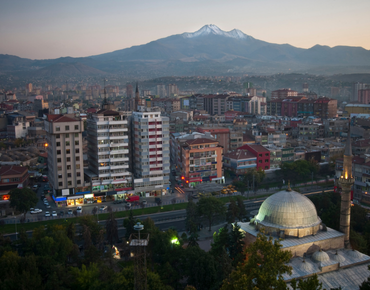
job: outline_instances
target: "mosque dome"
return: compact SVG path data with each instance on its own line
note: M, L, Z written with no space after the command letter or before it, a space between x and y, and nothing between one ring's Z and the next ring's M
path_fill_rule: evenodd
M300 237L315 234L319 229L321 220L317 215L316 209L313 203L305 196L297 192L293 191L289 189L278 192L269 197L263 202L255 219L256 226L265 228L267 233L277 233L284 231L285 235Z
M312 256L313 260L315 260L317 262L322 262L329 261L330 259L329 255L325 252L324 252L320 249L319 251L315 252Z

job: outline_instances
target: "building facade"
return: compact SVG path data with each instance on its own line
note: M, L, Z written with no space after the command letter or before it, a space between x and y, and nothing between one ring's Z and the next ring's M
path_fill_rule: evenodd
M160 196L168 193L169 187L170 161L169 126L169 118L162 116L160 112L134 112L132 120L132 146L133 150L134 188L136 193L142 196Z

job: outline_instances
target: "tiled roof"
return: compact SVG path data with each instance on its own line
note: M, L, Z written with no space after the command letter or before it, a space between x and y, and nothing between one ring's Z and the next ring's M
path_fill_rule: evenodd
M185 144L190 145L204 144L209 143L217 143L219 142L211 139L205 138L197 138L193 140L189 140L185 142L187 143Z
M78 119L67 116L60 114L48 114L47 117L48 121L56 123L56 122L60 123L65 122L74 122L79 121Z
M229 129L225 128L218 128L208 127L210 128L206 127L200 127L196 129L201 132L219 133L229 133L230 131Z
M257 152L268 152L270 151L261 145L257 144L247 144L245 145L244 145L238 148L238 149L242 149L247 150L250 148L256 151Z
M224 157L232 159L240 160L244 159L257 158L252 153L246 150L237 150L224 154Z
M20 166L12 165L10 166L2 166L0 169L0 176L3 177L9 175L18 175L23 174L29 170L27 169L29 168Z
M249 135L247 134L243 134L243 142L254 141L255 141L255 139Z
M365 139L361 140L358 140L353 143L353 146L356 147L369 147L370 145L370 139Z

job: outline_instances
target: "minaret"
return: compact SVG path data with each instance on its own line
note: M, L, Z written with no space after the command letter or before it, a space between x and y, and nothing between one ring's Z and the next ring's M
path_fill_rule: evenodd
M135 110L138 111L139 109L140 98L138 86L138 83L136 83L135 99Z
M339 179L339 184L342 189L341 198L340 221L340 231L345 234L344 240L344 244L345 248L350 249L349 233L350 235L350 223L351 201L351 188L354 183L354 179L352 175L352 155L351 142L350 123L349 125L348 135L345 148L343 164L343 171L341 176Z

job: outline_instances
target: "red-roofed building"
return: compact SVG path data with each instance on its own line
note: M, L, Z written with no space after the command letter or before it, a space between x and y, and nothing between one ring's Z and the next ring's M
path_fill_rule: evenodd
M240 150L247 150L253 154L257 159L256 163L257 165L257 169L262 168L260 169L266 170L270 169L270 151L261 145L257 144L246 144L238 148Z
M218 141L206 138L198 138L186 141L182 149L183 162L182 167L182 174L181 178L185 187L192 187L201 182L209 182L224 183L224 179L222 167L222 158L223 150Z
M28 169L29 168L15 165L5 166L5 165L0 168L0 192L2 192L0 198L1 200L8 199L10 198L7 194L9 190L16 188L20 185L23 187L27 186L29 182L29 178Z

